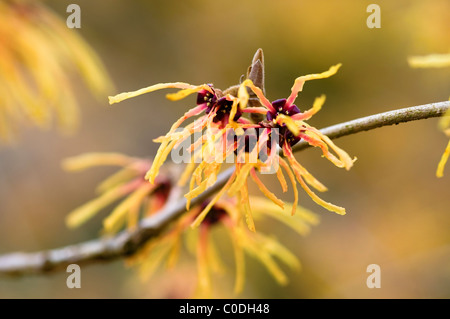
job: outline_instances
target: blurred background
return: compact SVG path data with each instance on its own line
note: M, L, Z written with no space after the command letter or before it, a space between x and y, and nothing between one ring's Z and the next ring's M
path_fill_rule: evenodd
M360 117L393 109L447 100L450 95L450 69L410 69L406 56L450 52L450 2L446 0L417 1L405 0L376 2L381 8L381 29L369 29L366 25L368 1L315 1L289 0L276 2L266 0L230 1L120 0L98 1L76 1L81 10L81 34L101 57L116 87L115 93L134 90L160 82L184 81L194 84L212 83L221 89L236 84L248 66L257 48L263 48L265 55L267 97L272 100L288 96L294 79L298 76L327 70L331 65L341 62L344 66L330 79L308 82L296 103L302 109L309 107L316 96L326 94L327 100L323 109L309 123L319 128ZM434 177L437 164L448 140L437 128L437 118L374 130L339 139L335 142L358 160L349 172L337 168L321 157L319 150L309 149L296 155L299 161L330 189L321 197L347 209L347 215L340 216L322 209L300 191L300 204L320 215L321 223L304 239L283 226L272 223L259 227L273 234L299 257L303 270L296 272L286 269L290 282L286 287L278 286L261 265L247 257L248 272L244 293L236 297L264 298L450 298L450 166L441 180ZM34 128L22 128L17 143L0 145L0 253L48 249L97 238L103 214L78 229L69 231L63 222L67 213L93 197L96 184L114 171L107 168L92 169L81 173L67 173L61 169L61 159L91 151L119 152L135 156L153 156L158 148L152 139L165 133L173 122L196 102L194 97L178 102L165 100L165 92L144 95L110 107L106 97L99 101L92 97L80 79L74 75L72 82L82 113L81 123L76 132L68 136L62 135L54 128L44 132ZM46 276L17 279L0 279L0 298L150 298L189 297L196 280L196 266L193 258L183 258L179 266L169 272L162 269L148 282L140 282L132 269L127 269L122 261L82 267L82 289L67 289L65 272ZM215 278L217 297L235 297L231 292L234 279L233 257L228 253L229 269L224 276ZM381 289L368 289L366 284L368 264L378 264L381 268ZM74 1L44 1L65 20L67 6ZM273 177L263 177L267 183L277 182ZM289 192L282 198L292 200Z

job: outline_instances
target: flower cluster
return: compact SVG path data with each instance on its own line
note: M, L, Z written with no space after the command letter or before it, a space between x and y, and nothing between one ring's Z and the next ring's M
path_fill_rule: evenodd
M244 255L248 254L260 261L280 284L287 283L287 277L278 265L276 259L293 268L299 268L299 263L295 256L275 239L255 230L255 219L268 216L281 222L303 235L318 222L316 216L298 205L297 182L315 202L331 211L344 215L345 209L322 200L311 190L325 191L326 187L311 175L295 158L292 147L301 140L321 149L323 156L339 167L350 169L354 160L318 130L305 122L320 110L325 101L325 96L317 98L310 109L302 112L294 103L305 82L310 80L326 78L335 74L341 65L336 65L322 73L303 76L296 79L288 98L270 102L264 95L264 76L262 51L258 50L245 79L238 85L223 91L210 84L196 85L179 82L158 84L133 92L124 93L109 98L111 104L142 94L162 89L173 88L180 90L166 96L171 100L178 100L197 93L196 105L174 123L167 134L156 139L160 146L153 161L144 160L113 153L92 153L68 159L64 162L64 168L71 170L79 170L98 165L113 165L122 167L120 171L105 180L98 188L99 196L70 213L66 223L71 227L77 227L98 212L117 201L122 200L104 220L104 233L113 233L123 228L134 229L141 218L156 214L169 202L172 195L188 184L186 212L157 236L148 241L145 246L127 261L132 265L138 265L144 277L149 277L165 259L169 267L174 265L184 241L189 250L196 255L198 274L197 297L211 296L211 274L220 271L222 263L211 235L215 228L224 228L229 235L233 247L236 269L235 292L239 293L243 289L245 273ZM199 204L191 201L215 183L224 164L230 157L233 161L234 171L218 192ZM287 177L293 189L294 200L292 204L283 202L260 180L260 174L269 172L275 173L283 193L288 190ZM181 177L173 172L179 166L163 167L170 154L181 147L186 147L188 163ZM252 179L265 197L250 196L247 184L247 179ZM181 125L195 118L182 129Z
M13 138L18 125L21 121L45 128L49 127L54 115L63 130L71 131L76 127L78 119L78 108L69 77L75 67L91 90L99 96L103 96L110 91L111 84L105 71L98 57L84 40L73 30L68 29L64 21L52 12L40 1L9 0L0 2L0 139L7 141Z
M283 191L288 190L284 172L288 176L293 188L295 197L292 211L294 215L298 201L297 182L316 203L331 211L345 215L345 209L327 202L315 194L310 186L322 192L327 188L310 174L294 157L292 148L298 141L303 140L315 147L319 147L325 157L338 167L350 169L354 161L347 153L338 147L326 136L305 122L320 110L325 101L325 96L318 97L311 108L303 112L294 104L306 81L327 78L335 74L339 68L339 64L322 73L298 77L295 81L289 97L271 102L266 98L261 87L256 86L250 77L246 79L238 86L222 91L209 84L195 86L185 83L172 83L158 84L133 92L123 93L110 98L111 104L146 93L165 88L176 88L181 90L167 95L170 100L177 100L197 92L197 106L186 112L184 116L175 122L167 134L154 140L161 144L151 167L145 177L153 184L162 165L172 151L197 132L207 131L189 146L192 157L180 181L181 186L190 178L189 190L185 196L188 200L187 209L191 200L215 183L225 159L234 154L242 160L235 160L235 172L223 187L193 222L193 226L199 226L211 208L226 191L229 196L238 196L238 202L242 207L249 230L255 230L248 194L247 180L250 176L266 196L283 209L284 205L260 180L257 173L274 167L274 163L280 164L275 171ZM263 115L264 119L256 123L242 116L247 113ZM251 129L256 130L254 144L247 143L249 135L244 134ZM199 115L195 121L187 125L182 131L178 129L185 120ZM249 106L250 93L256 97L261 106ZM228 134L231 129L234 133L234 139L224 147L217 147L230 140ZM277 142L273 136L274 128L280 137ZM261 150L265 150L268 156L260 156ZM278 154L280 148L287 161ZM239 139L244 143L246 147L240 147Z

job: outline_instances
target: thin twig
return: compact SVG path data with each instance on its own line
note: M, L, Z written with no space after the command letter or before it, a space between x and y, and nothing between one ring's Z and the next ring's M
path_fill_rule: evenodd
M12 253L0 256L0 275L13 276L20 276L34 274L42 274L52 271L65 269L67 265L74 263L83 265L94 262L107 261L116 259L133 254L146 242L159 234L174 220L185 212L186 198L181 198L168 205L156 215L141 221L138 229L133 232L124 231L111 238L102 238L56 249L30 253ZM450 108L450 102L446 101L401 109L369 116L351 121L334 125L320 130L332 139L389 125L441 116ZM192 206L200 203L222 187L233 173L234 168L230 168L219 175L215 184L190 202ZM299 151L308 147L308 143L300 142L294 147L294 151Z

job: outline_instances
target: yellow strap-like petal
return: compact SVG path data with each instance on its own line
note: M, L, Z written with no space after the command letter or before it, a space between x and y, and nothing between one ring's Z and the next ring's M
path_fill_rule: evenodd
M206 216L207 214L211 209L223 195L234 181L236 174L234 171L233 173L230 177L227 182L222 188L211 200L205 208L198 215L194 221L191 225L192 228L195 228L199 226Z
M200 87L196 86L186 83L180 82L175 82L173 83L159 83L154 85L134 91L121 93L117 95L108 97L110 104L118 103L124 100L148 93L158 90L170 88L185 89L192 89Z
M274 203L280 207L280 208L284 209L284 205L283 201L276 197L276 195L268 190L268 189L259 178L256 173L254 169L253 168L250 172L250 175L255 182L262 193Z
M316 195L307 185L303 180L301 176L299 176L298 180L302 187L313 200L314 202L330 211L334 212L340 215L345 215L346 213L345 208L341 207L335 205L325 201Z
M292 115L291 118L295 120L307 120L309 119L318 112L320 111L324 103L325 103L326 97L325 95L321 95L320 97L316 98L313 104L313 107L305 112Z
M254 85L252 81L248 79L246 79L241 85L241 87L247 86L248 87L253 91L260 101L262 105L272 112L275 112L275 110L272 105L270 101L265 97L261 89Z
M312 74L304 76L298 77L295 81L293 86L291 89L291 93L288 99L287 100L286 105L288 106L292 105L297 97L298 93L302 91L305 82L310 80L327 78L335 74L341 66L343 64L338 64L333 66L328 70L324 72L317 74Z
M297 185L294 174L292 172L285 160L280 157L279 158L279 162L281 167L283 167L288 175L288 177L290 180L293 188L294 196L294 201L292 207L292 215L294 215L295 214L298 203L298 194Z

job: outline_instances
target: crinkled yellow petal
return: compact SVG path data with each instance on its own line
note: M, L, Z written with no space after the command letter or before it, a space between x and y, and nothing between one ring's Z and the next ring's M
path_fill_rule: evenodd
M413 68L429 68L431 67L436 68L449 67L450 65L450 54L429 54L431 55L419 56L412 56L408 57L408 64Z
M333 154L329 151L328 146L326 143L321 140L318 136L313 133L309 132L304 132L306 133L302 133L298 136L301 138L310 145L312 146L321 148L324 157L328 159L330 161L336 166L341 168L345 166L345 164L341 161Z
M175 93L170 93L166 95L166 98L172 101L176 101L184 98L189 95L193 93L195 93L201 90L206 90L210 92L211 94L215 94L212 88L208 85L206 84L202 84L204 85L194 86L190 87L192 88L187 88L179 91Z
M274 203L281 208L284 209L284 202L278 198L277 199L276 195L269 191L267 188L259 178L256 173L254 169L250 170L250 175L254 181L258 186L258 187L262 193Z
M322 140L331 147L332 150L338 155L339 159L342 164L341 165L335 165L339 167L345 167L347 171L348 170L353 166L354 161L356 161L356 158L352 159L346 152L334 144L330 138L322 133L318 130L315 128L307 125L305 129L309 132L313 132L318 138Z
M247 79L242 82L241 87L246 86L250 88L253 91L260 101L262 105L272 112L275 112L275 110L272 105L270 101L265 97L261 89L254 85L252 81L248 79Z
M245 109L247 106L249 98L249 95L246 87L244 83L242 83L239 87L238 92L238 96L240 107L241 109ZM230 118L232 118L231 115Z
M298 203L298 194L297 185L294 174L292 172L285 160L280 157L279 160L280 166L283 167L288 175L289 180L290 179L293 189L294 197L294 201L292 207L292 214L293 216L296 212L296 210Z
M276 173L278 179L282 188L282 191L285 192L289 189L288 188L286 180L282 171L281 167L279 167Z
M450 155L450 140L444 152L438 165L437 171L436 172L436 176L439 178L443 177L444 173L444 169Z
M219 166L215 165L211 165L215 167L215 170L211 171L210 170L210 174L204 174L207 176L205 180L201 181L201 183L195 188L193 188L193 183L194 177L191 179L190 190L187 194L184 195L187 200L186 209L189 210L190 206L190 201L194 198L198 196L202 193L208 188L210 187L216 182L218 170L220 170L220 164Z
M297 97L298 93L302 91L305 82L310 80L321 79L327 78L335 74L342 65L341 63L338 64L333 66L328 70L324 72L317 74L312 74L304 76L298 77L295 81L293 86L291 89L291 94L287 100L286 105L292 105Z
M301 179L303 176L307 182L309 184L319 191L323 192L327 190L328 189L313 176L299 163L298 163L293 155L292 151L289 146L284 145L283 147L283 151L285 155L286 155L291 166L297 178L297 179Z
M325 103L326 97L325 95L321 95L320 97L316 98L313 104L312 108L302 113L299 113L291 116L292 119L297 120L307 120L309 119L318 112L320 111L324 103Z
M313 200L314 202L330 211L334 212L340 215L345 215L346 213L345 208L341 207L335 205L325 201L316 195L307 185L304 181L301 176L298 176L298 180L302 187Z
M161 167L167 158L167 157L175 145L175 142L172 142L164 141L160 146L154 159L151 167L145 176L145 179L151 181L149 182L153 184L157 175L158 175L160 167Z

